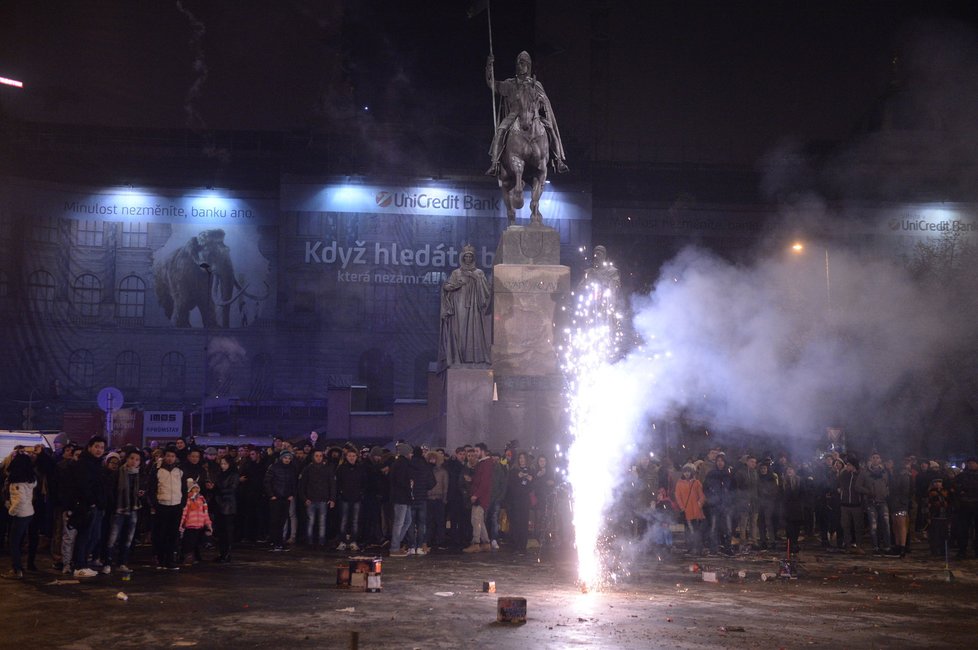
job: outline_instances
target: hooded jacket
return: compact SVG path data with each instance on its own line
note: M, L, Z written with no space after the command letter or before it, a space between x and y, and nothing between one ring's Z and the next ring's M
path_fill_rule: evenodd
M266 494L270 497L275 497L278 499L285 499L296 496L298 484L298 473L294 461L287 465L283 463L280 457L276 462L269 466L264 478L264 486Z
M889 496L889 482L887 473L884 467L880 466L876 468L868 466L860 472L855 487L855 491L864 497L867 505L886 503Z
M336 473L338 469L331 464L324 461L320 463L313 462L305 467L300 473L298 486L299 498L304 501L308 500L315 503L327 502L336 500Z

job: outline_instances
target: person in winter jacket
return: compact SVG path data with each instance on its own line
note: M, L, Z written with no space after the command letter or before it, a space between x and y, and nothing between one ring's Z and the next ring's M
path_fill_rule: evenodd
M948 537L951 514L951 492L944 487L944 480L939 476L934 478L928 491L926 505L928 516L928 521L926 528L931 557L940 557L945 555L947 551Z
M406 538L408 549L408 555L424 555L429 551L425 542L427 535L426 527L427 517L427 495L429 490L434 487L435 483L432 466L428 463L424 456L424 450L419 447L414 450L409 469L411 480L411 523L408 527Z
M443 547L445 543L446 509L448 498L448 486L449 478L448 473L444 466L445 458L441 451L430 451L424 456L431 467L435 483L433 487L428 490L426 511L428 517L426 527L428 537L426 545L432 547Z
M192 479L187 478L187 497L180 522L179 531L183 538L182 551L185 566L192 566L195 560L200 560L199 549L202 534L211 535L213 530L213 524L209 514L209 509L206 499L201 493L201 486Z
M94 436L89 440L78 461L71 465L71 475L68 479L71 487L71 514L69 518L69 525L77 529L78 534L75 542L73 564L75 577L86 578L93 577L96 573L89 564L89 559L98 547L102 521L107 505L107 498L101 458L105 451L106 441L100 436Z
M365 467L361 462L355 449L346 449L344 459L336 469L336 490L337 498L340 508L340 543L337 550L345 550L348 546L351 551L356 552L360 549L358 543L360 527L360 514L363 501L366 478Z
M691 464L687 464L682 467L681 477L676 484L674 500L679 509L683 512L687 543L687 550L694 555L699 555L702 551L702 530L705 519L703 508L705 498L702 485L696 477L696 467Z
M402 442L395 446L397 454L390 471L390 497L393 504L393 517L390 553L391 557L403 557L408 555L407 551L402 551L400 547L411 524L411 506L413 501L412 488L411 460L415 451L412 446Z
M213 481L213 498L214 508L212 513L219 551L218 562L226 563L230 561L230 554L231 544L234 537L234 526L237 510L237 491L240 481L240 477L230 458L224 456L217 459L219 472Z
M789 465L785 467L783 491L784 514L786 526L786 535L789 554L793 555L797 554L800 530L805 518L805 507L809 498L809 490L806 482L798 475L794 466Z
M283 450L279 455L278 460L269 467L264 478L265 491L269 499L269 525L273 551L287 551L284 538L286 522L289 516L290 505L295 499L298 487L298 475L292 463L295 455L289 450Z
M978 456L966 459L965 468L953 481L953 492L956 500L955 525L958 559L965 559L966 555L968 542L971 537L971 531L974 530L976 534L974 545L975 553L978 557Z
M760 538L760 548L766 550L772 545L776 536L776 526L777 516L781 506L781 486L777 476L771 470L769 462L764 462L758 465L758 518Z
M843 469L840 473L837 480L841 517L841 523L843 543L854 551L858 551L863 532L863 513L861 496L856 490L858 478L858 465L856 460L852 458L847 458Z
M128 562L143 497L145 496L145 479L142 474L142 454L137 448L126 452L125 463L111 475L115 486L114 506L111 517L107 548L106 569L115 566L124 573L129 573Z
M491 457L493 461L493 468L492 485L489 508L486 513L487 521L487 526L489 533L491 550L495 551L499 549L498 541L500 537L500 512L505 498L508 485L508 468L499 454L493 453Z
M300 500L305 506L307 515L306 524L306 542L313 546L317 539L320 546L324 547L326 543L326 522L328 509L334 508L336 500L335 491L336 470L333 465L325 462L325 453L320 450L315 450L312 455L313 461L302 470L299 476L298 492ZM314 531L318 532L318 538L314 536Z
M462 551L469 553L491 551L490 539L486 525L485 510L490 505L493 477L493 462L484 443L479 443L475 446L476 456L476 464L470 486L470 501L472 505L471 517L472 529L472 543ZM541 483L547 482L538 476L534 484L535 489L541 488Z
M159 465L151 470L149 478L148 493L153 520L152 539L157 561L157 569L178 570L175 557L179 540L179 530L186 490L182 471L178 463L176 447L167 446Z
M855 489L862 497L871 537L875 552L888 552L890 548L890 514L888 502L889 494L889 477L883 465L881 457L878 453L872 453L867 467L860 473L856 483Z
M892 516L894 543L893 554L905 557L907 552L911 505L913 501L913 482L911 474L912 462L908 456L900 467L891 478L891 486L889 500L889 505Z
M703 486L706 506L708 506L709 516L708 528L709 532L709 549L711 553L716 553L719 549L729 553L734 504L733 487L733 477L726 463L726 457L721 453L715 460L716 468L707 474L706 481Z
M652 542L657 548L671 552L673 548L673 538L671 527L676 520L676 515L679 510L675 503L669 496L666 487L661 487L658 491L656 499L652 506Z
M33 494L37 481L32 462L28 454L21 448L15 448L7 466L7 478L5 482L5 494L10 495L4 505L11 519L10 538L11 570L3 574L4 578L19 579L23 577L22 544L35 513L33 503Z

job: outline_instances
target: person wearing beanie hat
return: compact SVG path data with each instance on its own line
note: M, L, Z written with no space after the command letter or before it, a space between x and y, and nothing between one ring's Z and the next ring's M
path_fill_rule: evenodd
M103 463L107 466L109 465L109 461L112 460L117 463L121 463L121 457L118 452L112 451L105 455L103 459ZM118 468L117 464L114 469Z
M286 448L280 453L276 462L269 466L265 474L264 481L265 492L269 498L269 528L273 551L283 551L288 550L285 544L284 533L285 524L296 496L298 487L298 472L296 467L293 463L293 453Z
M405 442L400 442L395 445L395 450L398 456L406 456L413 455L414 449L411 445Z
M696 477L696 465L687 462L682 469L681 478L677 481L673 500L684 514L685 534L687 551L693 555L698 555L702 553L702 530L705 517L703 510L705 498L701 482Z
M192 566L195 560L199 560L199 547L202 533L208 535L212 533L213 525L210 517L206 499L201 494L201 489L198 483L192 478L187 478L187 497L179 527L179 532L183 535L182 553L185 566Z

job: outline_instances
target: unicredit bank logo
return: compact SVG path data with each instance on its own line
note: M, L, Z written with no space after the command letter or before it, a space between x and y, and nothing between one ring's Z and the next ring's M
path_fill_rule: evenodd
M384 208L388 207L392 204L393 198L393 193L386 191L381 191L376 194L375 198L376 204L380 207Z

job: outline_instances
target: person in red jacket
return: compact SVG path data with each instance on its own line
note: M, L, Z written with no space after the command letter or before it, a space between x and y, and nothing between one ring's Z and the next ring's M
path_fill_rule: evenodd
M491 550L490 539L486 525L485 512L490 503L493 477L493 462L488 453L488 449L485 443L479 443L475 446L477 462L470 488L470 499L472 504L471 521L473 531L471 544L462 551L467 553L486 552Z

